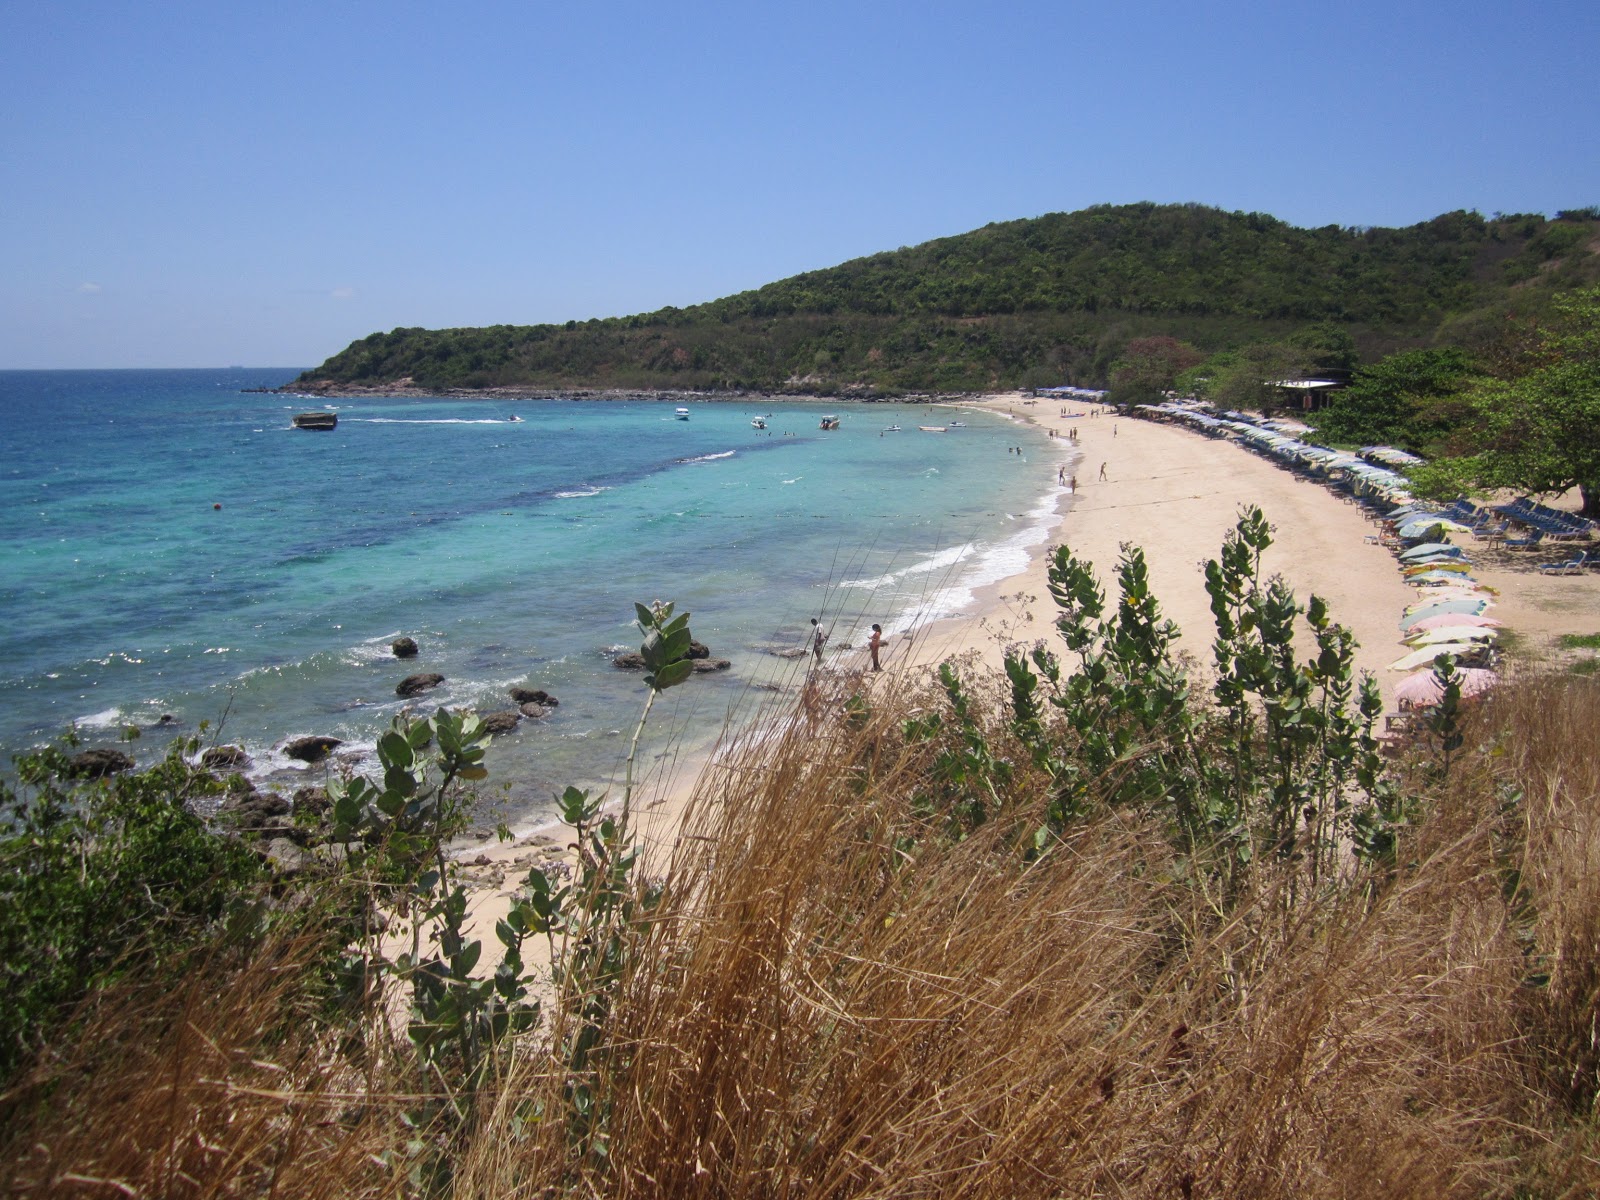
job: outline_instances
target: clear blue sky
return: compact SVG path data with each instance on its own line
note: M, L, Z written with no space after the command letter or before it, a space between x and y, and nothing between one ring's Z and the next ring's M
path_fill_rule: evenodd
M1270 213L1299 225L1405 225L1454 209L1536 213L1600 203L1600 124L1594 117L1600 2L1433 2L1084 4L1073 0L757 3L282 1L270 4L0 0L0 367L315 365L357 337L394 327L540 323L688 305L866 254L1007 220L1108 202L1195 202Z

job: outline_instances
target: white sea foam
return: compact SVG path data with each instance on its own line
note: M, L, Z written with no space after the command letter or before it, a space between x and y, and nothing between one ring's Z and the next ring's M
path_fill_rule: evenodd
M117 707L112 707L99 712L86 715L78 718L73 722L77 727L95 729L111 728L120 726L124 721L123 710Z
M738 452L731 450L675 460L678 464L691 464L708 462L732 457Z
M610 489L606 487L585 485L583 488L565 491L559 491L552 494L556 498L585 498L595 496Z
M1057 511L1057 497L1050 494L1021 519L1022 527L994 543L970 543L940 551L909 567L872 580L850 581L840 586L869 587L883 591L887 597L909 601L903 609L883 625L887 634L900 633L931 621L959 615L974 604L977 590L1020 574L1026 568L1035 548L1046 544L1062 518ZM913 594L897 586L910 577L940 570L948 572L948 580L932 592Z

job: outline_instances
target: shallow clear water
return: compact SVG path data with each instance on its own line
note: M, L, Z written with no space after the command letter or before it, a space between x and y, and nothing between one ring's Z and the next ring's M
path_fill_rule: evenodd
M404 705L393 686L410 671L442 672L447 683L415 703L507 708L510 685L544 688L562 700L552 717L497 740L490 766L520 810L534 811L564 784L606 778L616 765L644 696L640 676L611 668L610 655L637 642L631 602L670 599L691 612L694 635L735 666L675 688L651 743L710 738L754 682L793 673L774 652L802 647L813 615L833 627L832 645L861 645L872 620L892 632L918 618L957 612L975 585L1014 571L1054 507L1054 447L1038 432L993 415L897 405L692 403L689 421L674 420L675 403L394 399L339 400L336 431L293 431L290 416L318 403L239 389L282 384L293 370L0 372L0 741L6 755L76 725L93 738L173 713L187 730L224 720L223 740L246 745L263 776L299 769L276 750L288 735L333 734L359 753ZM401 633L415 637L423 653L405 664L388 647ZM937 435L916 430L958 415L970 427ZM836 433L817 429L824 410L844 418ZM138 751L157 753L162 739L149 730Z

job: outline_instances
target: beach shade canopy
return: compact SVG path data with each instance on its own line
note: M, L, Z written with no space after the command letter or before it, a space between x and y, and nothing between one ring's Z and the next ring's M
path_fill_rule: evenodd
M1465 573L1471 571L1473 564L1463 559L1437 558L1406 564L1403 568L1403 574L1412 578L1425 572L1438 571L1453 573Z
M1412 632L1433 630L1443 628L1461 628L1465 627L1498 628L1503 624L1500 620L1484 615L1462 614L1444 614L1438 616L1428 617L1412 623L1409 627Z
M1446 586L1430 589L1419 589L1417 593L1418 598L1406 607L1404 611L1409 616L1424 607L1432 606L1447 601L1459 600L1488 601L1491 597L1490 591L1474 581L1463 581L1453 586Z
M1463 599L1445 601L1425 606L1407 615L1400 623L1401 629L1410 629L1413 621L1442 614L1480 614L1488 607L1489 601Z
M1460 523L1442 517L1429 515L1409 518L1400 527L1398 531L1399 536L1404 539L1419 538L1439 530L1458 532L1470 532L1468 527Z
M1407 630L1406 643L1414 647L1433 646L1451 642L1495 641L1499 634L1494 628L1482 626L1454 624L1443 625L1421 630L1414 628Z
M1416 649L1389 664L1390 669L1407 671L1433 662L1438 655L1447 654L1459 657L1481 652L1484 648L1481 644L1470 642L1446 642L1439 644Z
M1463 557L1464 553L1461 547L1445 542L1428 542L1411 547L1401 552L1399 557L1402 561L1411 562L1432 557Z
M1416 672L1397 684L1393 693L1398 703L1413 706L1424 706L1438 703L1442 697L1442 690L1433 670ZM1459 668L1457 674L1462 696L1477 695L1495 686L1500 678L1495 671L1481 668Z

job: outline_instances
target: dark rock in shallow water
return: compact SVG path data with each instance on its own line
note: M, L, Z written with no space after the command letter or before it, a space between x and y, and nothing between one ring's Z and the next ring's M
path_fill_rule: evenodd
M121 751L111 748L96 748L83 751L70 759L70 772L73 777L95 779L119 772L131 770L135 767L135 759Z
M688 658L692 660L706 659L710 657L710 651L708 647L696 640L691 640L688 654Z
M405 678L397 685L395 690L397 695L403 697L414 697L443 683L445 678L439 673L419 673Z
M519 710L522 715L531 719L537 719L545 717L549 714L550 709L538 703L528 702L520 705Z
M504 710L481 715L479 719L481 726L491 734L501 734L510 732L515 729L522 719L522 713L515 710Z
M414 657L419 653L419 648L415 640L409 637L402 637L395 640L391 645L391 649L395 657L403 659Z
M230 770L248 766L251 760L248 755L240 746L217 746L206 749L200 756L200 765L209 770Z
M729 669L732 665L730 660L724 659L701 658L693 660L693 672L698 673L707 673Z
M151 728L162 729L169 729L176 728L181 724L176 716L170 714L163 714L155 723Z
M635 652L626 652L616 656L613 660L613 666L622 669L643 669L646 665L642 654Z
M557 699L541 689L528 689L514 686L510 691L510 697L519 705L531 703L548 708L558 707L559 703Z
M284 745L284 753L290 758L309 763L316 763L325 759L332 750L343 743L340 739L322 735L314 735L294 739Z

